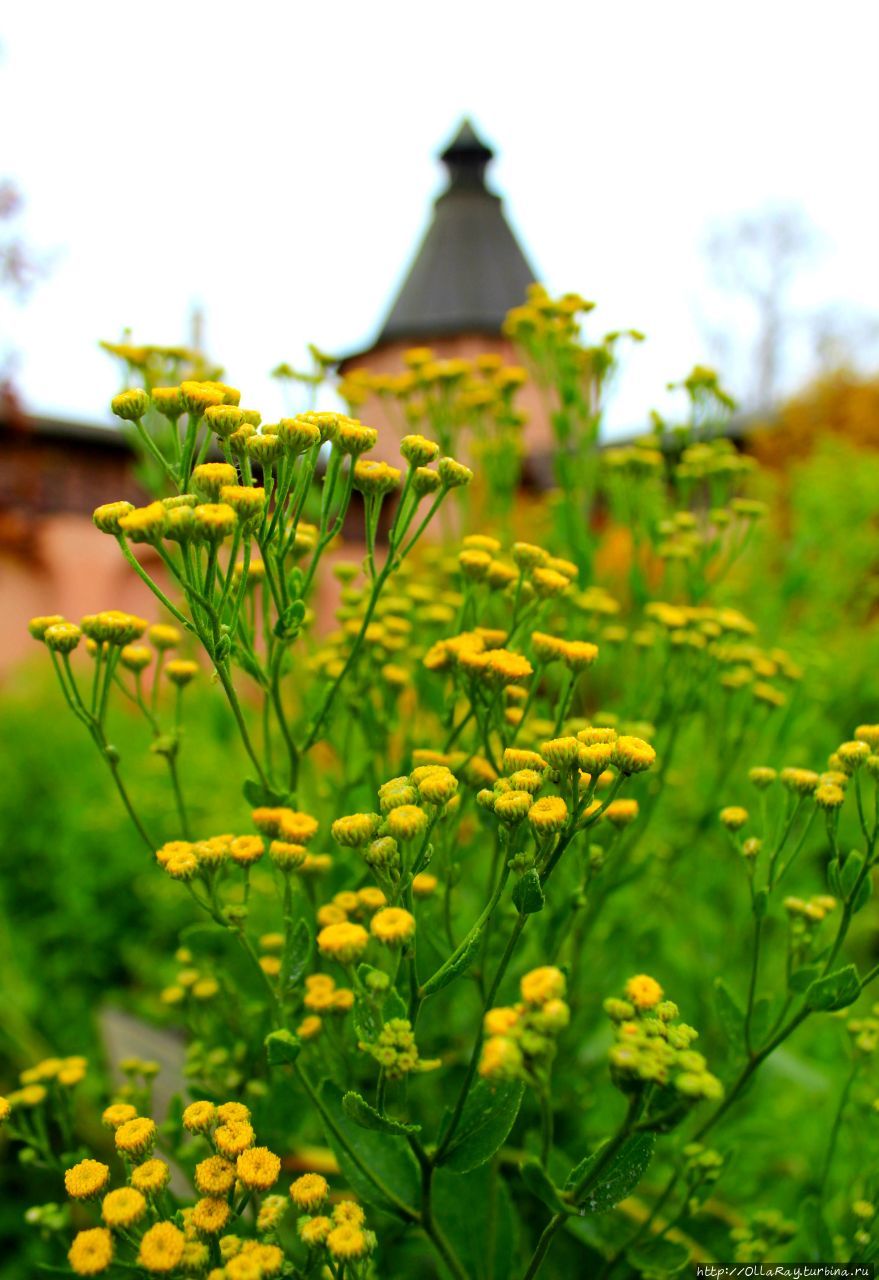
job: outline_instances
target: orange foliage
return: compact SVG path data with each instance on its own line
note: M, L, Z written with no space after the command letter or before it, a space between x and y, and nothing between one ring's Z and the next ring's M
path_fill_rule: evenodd
M879 450L879 374L866 378L848 370L840 370L823 376L781 407L773 420L762 425L749 436L749 449L764 466L781 470L794 460L808 457L821 439L834 435L858 447Z

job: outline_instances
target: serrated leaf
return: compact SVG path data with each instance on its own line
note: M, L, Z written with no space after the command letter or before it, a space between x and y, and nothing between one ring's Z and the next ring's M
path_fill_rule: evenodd
M600 1213L610 1209L628 1196L638 1185L652 1158L655 1140L653 1133L636 1133L626 1139L598 1175L594 1185L589 1185L580 1204L586 1212ZM565 1191L572 1191L589 1177L591 1171L599 1166L606 1145L605 1143L571 1170L565 1185Z
M568 1213L572 1208L562 1200L560 1191L550 1179L540 1162L532 1156L521 1163L520 1173L528 1189L549 1208L554 1212Z
M355 1091L349 1091L342 1097L342 1105L345 1112L352 1120L362 1128L404 1136L408 1134L418 1134L421 1130L421 1126L404 1123L382 1114Z
M523 874L514 887L512 895L513 902L520 914L524 915L537 913L542 910L545 904L545 897L539 874L535 868L531 868Z
M690 1260L690 1251L684 1244L666 1239L649 1239L640 1244L634 1245L626 1250L626 1258L639 1274L645 1277L670 1275L679 1272Z
M857 969L854 965L850 964L831 974L813 981L805 991L805 1003L807 1008L817 1011L832 1011L845 1008L852 1004L860 993L861 985Z
M721 1026L731 1045L737 1047L742 1043L744 1032L744 1014L723 979L717 977L714 982L718 1016Z
M439 1162L453 1172L464 1173L476 1168L488 1161L505 1141L517 1117L524 1090L523 1083L516 1081L502 1081L493 1086L481 1079L470 1091L454 1136Z
M274 1066L294 1063L301 1049L301 1043L296 1035L285 1029L281 1029L272 1032L265 1038L268 1065Z
M275 790L255 779L248 778L244 783L242 789L245 798L252 807L278 807L286 804L288 797L288 793Z
M417 1163L405 1139L394 1134L373 1132L362 1128L350 1118L343 1108L343 1092L330 1080L325 1078L320 1087L320 1094L329 1119L322 1117L327 1140L337 1158L344 1177L358 1196L372 1206L405 1220L417 1209L420 1197L420 1177Z

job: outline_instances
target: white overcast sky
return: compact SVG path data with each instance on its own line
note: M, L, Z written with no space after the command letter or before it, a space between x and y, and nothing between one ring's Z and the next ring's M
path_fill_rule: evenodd
M54 256L53 272L23 307L0 301L0 348L17 351L16 379L29 409L99 420L117 386L117 370L95 345L130 325L136 341L186 341L193 305L205 309L207 346L253 406L274 417L281 405L267 371L280 360L300 361L308 339L332 351L359 349L372 337L424 228L441 176L435 155L465 113L500 152L491 174L513 225L541 277L552 290L576 289L599 302L593 330L632 325L650 340L631 355L611 415L617 428L639 424L650 406L662 404L665 383L708 355L702 322L722 327L721 299L709 292L702 244L711 223L770 204L800 204L822 237L824 252L797 285L796 302L806 310L837 304L860 313L879 310L879 7L874 0L699 0L572 1L450 0L430 6L386 0L291 3L150 0L148 4L14 0L0 23L0 175L14 180L27 201L19 227L36 249Z

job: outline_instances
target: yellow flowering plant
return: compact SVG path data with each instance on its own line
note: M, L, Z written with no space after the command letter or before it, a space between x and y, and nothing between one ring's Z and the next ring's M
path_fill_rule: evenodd
M854 727L821 768L821 748L806 736L805 667L758 628L729 586L746 557L758 512L741 491L750 469L707 437L730 404L708 371L687 380L690 421L676 434L657 429L649 444L599 459L598 427L619 334L587 347L578 325L590 305L537 290L507 327L550 410L559 448L558 488L536 517L521 522L513 505L521 423L513 402L525 376L490 355L471 364L412 351L398 380L347 373L339 387L351 413L376 392L401 408L399 466L366 455L378 445L377 431L346 415L309 410L273 425L240 408L238 391L202 373L163 387L154 379L156 357L127 361L143 380L114 400L158 478L153 502L116 500L98 508L94 520L163 611L155 623L113 609L76 622L50 615L31 622L75 716L99 748L163 889L192 905L175 953L155 957L147 1006L155 1019L187 1034L182 1079L170 1082L175 1097L162 1115L152 1093L156 1066L133 1059L93 1133L70 1102L84 1059L47 1059L0 1101L0 1122L29 1163L67 1199L35 1212L51 1264L76 1274L197 1276L210 1280L409 1275L530 1280L537 1275L676 1275L691 1259L750 1261L807 1236L809 1255L869 1261L876 1248L873 1175L840 1182L840 1147L851 1108L864 1102L878 1039L877 1009L845 1013L846 1052L852 1065L824 1132L816 1186L804 1174L796 1192L808 1192L811 1222L801 1229L740 1188L765 1176L755 1159L736 1182L735 1134L752 1134L750 1102L801 1037L842 1020L820 1016L848 1012L879 974L858 922L870 918L870 886L879 851L879 727ZM226 735L216 784L237 806L234 825L221 831L214 796L188 790L183 743L191 754L218 731L215 703L222 697L238 743ZM133 795L126 736L132 715L166 763L173 806ZM493 484L494 521L463 503L440 536L433 521L493 451L514 456ZM632 552L620 574L603 576L598 502L625 524ZM318 393L333 365L315 348L313 374L275 373Z

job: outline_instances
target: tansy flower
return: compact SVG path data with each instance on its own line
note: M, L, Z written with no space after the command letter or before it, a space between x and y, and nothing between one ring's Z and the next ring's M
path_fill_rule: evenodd
M346 847L359 847L369 842L377 834L381 821L380 815L372 813L360 813L350 815L340 818L333 822L331 829L332 838L339 844Z
M315 1038L320 1032L322 1028L322 1023L320 1018L315 1015L310 1015L303 1019L296 1029L297 1036L302 1040L309 1040Z
M231 1213L230 1207L225 1199L213 1197L199 1199L193 1207L190 1220L194 1229L202 1234L214 1236L219 1234L228 1223Z
M341 988L334 991L331 996L329 1011L336 1014L344 1014L348 1012L353 1008L354 1000L354 994L353 990L346 988Z
M225 1196L235 1186L236 1170L232 1163L221 1156L215 1155L197 1163L194 1173L194 1181L196 1189L201 1195L216 1197Z
M541 743L540 753L551 767L561 772L569 770L574 763L578 761L580 745L578 739L572 736L565 736Z
M136 1189L148 1195L156 1193L164 1189L170 1179L170 1169L164 1161L156 1158L146 1161L142 1164L135 1167L131 1174L131 1185Z
M528 820L533 829L539 834L543 835L556 833L564 827L567 821L568 813L567 805L561 797L555 796L545 796L535 801L531 806L528 812Z
M663 995L663 990L657 981L651 977L642 974L630 978L625 985L625 993L628 1000L639 1009L651 1009L659 1003Z
M421 872L414 876L412 882L412 888L413 894L417 897L427 897L434 893L437 887L438 881L437 877L431 873Z
M251 1113L248 1107L243 1103L236 1101L228 1101L217 1106L217 1116L220 1121L225 1124L250 1121Z
M186 1242L184 1234L170 1222L160 1222L148 1229L141 1240L137 1259L140 1266L152 1274L168 1274L176 1269L182 1258Z
M131 1103L115 1103L107 1107L102 1114L102 1122L107 1128L115 1129L124 1123L137 1117L137 1110Z
M279 1157L265 1147L254 1147L242 1153L237 1159L236 1168L238 1179L249 1190L266 1191L276 1182L280 1173L281 1163Z
M625 774L630 774L649 769L655 761L656 755L654 748L642 739L634 736L624 735L617 738L614 744L613 762L620 771Z
M396 945L409 940L415 933L416 923L413 914L402 908L388 907L377 912L372 918L370 925L370 932L380 941L388 945Z
M508 825L513 825L523 820L529 813L534 803L533 797L529 791L523 790L510 790L495 796L493 803L493 811L500 820Z
M284 1196L275 1194L264 1198L260 1205L257 1218L257 1229L261 1232L266 1232L275 1229L278 1225L287 1208L287 1201Z
M357 891L356 897L359 906L363 907L366 911L371 912L377 910L386 905L387 900L383 891L377 887L373 886L367 886Z
M356 1201L349 1199L343 1199L338 1202L332 1212L333 1221L338 1225L362 1226L365 1222L365 1214L363 1208Z
M815 791L814 797L819 807L826 810L838 809L845 802L845 793L839 785L831 782L819 784Z
M510 1007L497 1007L486 1011L483 1024L486 1036L499 1036L507 1034L519 1021L519 1013L517 1009Z
M264 852L264 842L259 836L240 836L233 840L229 848L229 855L233 861L242 866L250 866L261 858Z
M365 1256L369 1250L369 1246L366 1234L356 1226L347 1224L333 1228L326 1238L326 1247L334 1258L341 1260L359 1259Z
M136 1157L143 1155L151 1149L155 1142L157 1135L155 1123L151 1119L144 1117L139 1117L123 1123L115 1132L115 1142L117 1150L122 1153Z
M547 762L537 752L509 747L504 750L503 761L503 769L506 774L511 774L521 770L531 770L542 774L547 769Z
M12 1109L8 1100L4 1097L0 1097L0 1124L3 1124L10 1116Z
M67 1255L71 1268L76 1275L87 1276L98 1275L109 1267L113 1258L113 1239L110 1231L105 1228L94 1228L78 1232L73 1241Z
M523 1000L530 1005L543 1006L548 1000L561 998L565 995L566 983L564 974L554 966L541 966L525 974L520 981L520 989Z
M428 817L424 810L417 806L409 804L400 806L391 810L385 821L385 827L388 835L397 840L404 841L414 839L423 834L428 824Z
M312 816L300 811L286 810L282 814L278 835L284 840L294 844L306 845L317 833L319 824Z
M638 802L632 799L620 799L612 801L603 811L602 817L613 825L619 827L624 827L631 824L638 817L639 809ZM597 813L598 807L597 801L592 809Z
M102 1193L108 1184L110 1176L109 1166L92 1159L85 1159L64 1172L64 1180L67 1193L73 1200L85 1200L93 1198Z
M269 856L272 862L282 871L289 871L303 866L308 857L307 851L304 845L291 843L279 840L272 840L269 849Z
M197 1101L188 1105L184 1110L182 1116L182 1123L184 1128L193 1133L204 1133L210 1130L217 1118L217 1113L215 1105L208 1101Z
M332 1219L325 1216L303 1218L298 1225L298 1233L302 1241L311 1248L316 1247L324 1243L333 1227Z
M442 805L448 802L455 794L458 788L458 780L448 768L439 767L418 782L418 790L422 800L435 805Z
M721 824L731 831L739 831L748 821L749 816L747 810L742 807L736 806L730 806L723 808L720 812L719 817Z
M296 1206L305 1212L312 1213L323 1204L329 1193L329 1187L327 1181L322 1175L315 1173L308 1173L301 1176L292 1183L290 1189L290 1196Z
M317 934L317 945L321 953L334 959L343 964L348 964L360 957L366 948L370 936L361 925L345 922L327 925Z
M199 672L199 668L196 662L184 660L175 660L168 663L165 668L165 674L168 680L179 687L183 687L192 681Z
M524 1064L521 1050L516 1042L502 1035L488 1037L483 1044L478 1070L480 1075L487 1079L511 1079L516 1077Z
M233 1121L217 1128L213 1136L214 1143L219 1153L229 1158L236 1157L249 1148L253 1143L255 1136L254 1130L247 1121Z
M102 1217L107 1226L126 1228L140 1220L147 1208L146 1198L139 1190L129 1187L123 1187L111 1191L105 1196L102 1205Z

